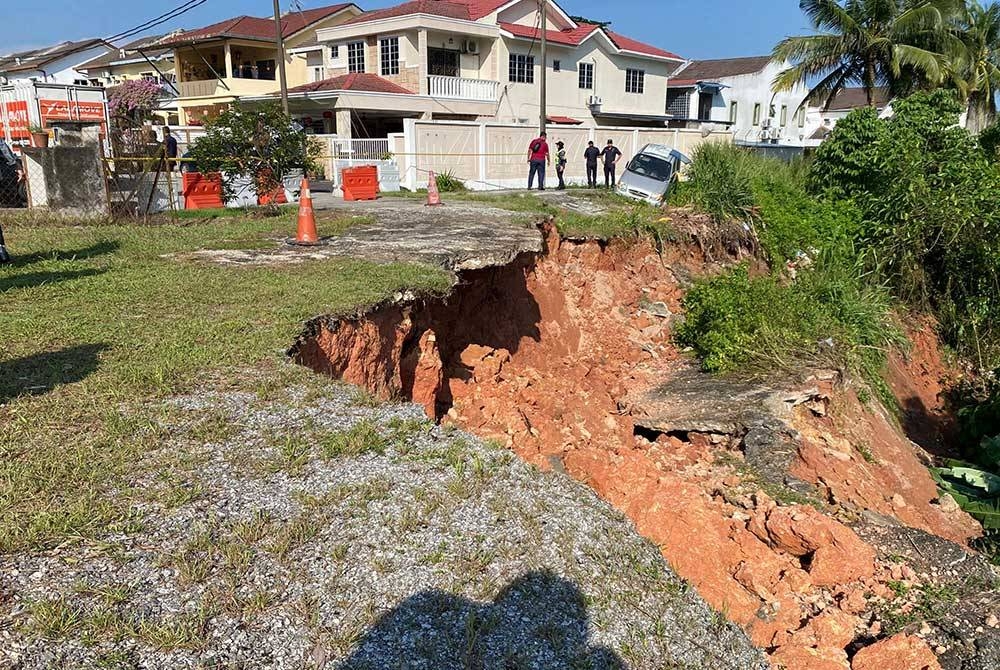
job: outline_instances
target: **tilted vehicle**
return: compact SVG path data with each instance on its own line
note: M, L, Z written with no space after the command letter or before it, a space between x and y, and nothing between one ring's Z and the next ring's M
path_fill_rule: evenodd
M647 144L629 161L619 180L617 191L620 195L659 206L666 202L672 185L678 178L682 166L691 163L690 159L680 152L664 145L654 144Z

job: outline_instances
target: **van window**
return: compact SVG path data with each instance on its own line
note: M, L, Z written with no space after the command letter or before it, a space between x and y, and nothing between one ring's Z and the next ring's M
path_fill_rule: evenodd
M672 168L669 162L659 157L640 153L627 165L626 169L630 172L659 181L669 181L672 175Z

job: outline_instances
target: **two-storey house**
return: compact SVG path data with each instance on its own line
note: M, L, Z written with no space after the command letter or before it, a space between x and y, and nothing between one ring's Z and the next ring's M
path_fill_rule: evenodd
M181 124L197 124L221 111L242 97L266 95L279 91L278 58L284 58L288 85L293 87L310 81L312 75L307 65L305 56L296 52L298 47L315 42L317 30L334 26L361 14L361 10L353 3L343 3L329 6L287 13L281 17L282 36L285 46L285 54L278 53L275 21L271 18L239 16L204 27L179 33L162 41L160 46L172 48L178 89L177 108Z
M314 81L289 91L293 113L319 129L344 136L379 137L402 130L404 118L535 123L539 117L541 67L547 70L547 113L551 122L592 126L635 125L666 125L665 102L668 76L684 61L675 54L621 35L597 24L574 20L556 2L547 2L547 24L542 27L538 0L415 0L389 8L365 13L338 26L318 29L316 44L302 46ZM546 63L541 60L540 43L543 27L548 43ZM264 95L247 102L267 99Z
M770 56L753 57L691 61L673 75L668 86L667 109L673 126L688 127L709 125L727 127L732 133L736 142L743 144L775 144L803 147L819 124L819 118L805 101L809 89L800 83L788 91L774 91L775 77L788 65L773 60Z
M72 42L64 42L43 48L8 54L0 57L0 84L4 84L27 80L43 83L52 83L72 85L88 85L88 80L75 69L82 64L114 49L101 39L86 39Z

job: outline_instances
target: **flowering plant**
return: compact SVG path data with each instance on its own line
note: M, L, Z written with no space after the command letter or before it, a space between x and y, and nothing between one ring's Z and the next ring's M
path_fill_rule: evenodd
M152 80L141 79L127 81L116 87L109 89L108 102L112 115L118 117L128 117L138 120L149 115L151 111L157 107L163 91L162 85Z

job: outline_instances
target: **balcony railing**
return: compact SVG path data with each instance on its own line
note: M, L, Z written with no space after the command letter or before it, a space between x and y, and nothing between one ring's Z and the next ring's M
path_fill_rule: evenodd
M496 81L433 75L428 77L428 84L429 95L433 97L492 102L496 101L499 83Z
M187 98L206 97L213 96L219 84L218 80L212 79L213 80L189 81L182 82L176 85L180 93L180 97Z

